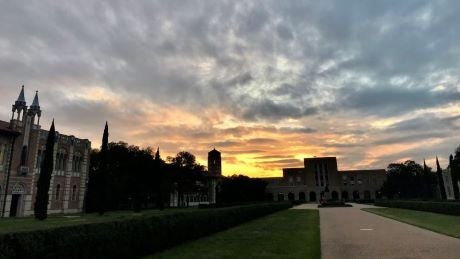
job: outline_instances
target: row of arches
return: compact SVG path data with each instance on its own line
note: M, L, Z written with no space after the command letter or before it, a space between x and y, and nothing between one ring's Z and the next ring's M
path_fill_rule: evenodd
M348 191L342 191L340 197L338 191L332 191L330 194L330 198L333 200L338 200L340 199L345 201L350 200L370 200L372 199L371 192L367 190L366 190L362 192L362 197L359 191L355 190L350 195ZM288 200L293 201L297 199L295 199L295 195L293 192L289 192L288 194L287 192L287 196L283 193L278 193L277 198L278 201ZM308 201L313 202L317 201L318 200L318 196L316 192L312 191L308 193ZM299 192L297 197L299 201L307 201L306 196L307 196L305 192ZM375 197L379 198L379 194L376 190L375 195Z

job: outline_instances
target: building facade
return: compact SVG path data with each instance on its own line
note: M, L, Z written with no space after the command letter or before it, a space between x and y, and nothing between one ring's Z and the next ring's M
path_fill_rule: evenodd
M221 153L214 148L214 149L208 152L208 172L203 172L203 177L200 181L196 181L194 191L189 192L180 194L176 188L170 193L169 202L169 207L189 207L198 206L201 204L212 204L216 203L216 190L219 180L222 176L221 175ZM157 157L159 157L159 151L157 151Z
M384 169L366 170L353 170L339 171L338 169L336 157L322 157L318 158L314 158L304 158L304 168L283 168L283 177L262 178L268 182L267 188L267 192L275 201L286 200L296 200L314 202L324 199L341 200L347 201L350 200L373 200L380 197L379 191L382 186L386 176Z
M48 131L41 129L40 123L41 111L38 98L38 93L36 93L31 106L27 107L23 87L12 108L12 116L10 122L0 121L0 200L2 217L27 216L33 214L33 210L37 188L37 183L44 154ZM89 140L61 134L57 131L54 149L54 168L50 184L48 213L73 213L82 211L87 180L91 145Z

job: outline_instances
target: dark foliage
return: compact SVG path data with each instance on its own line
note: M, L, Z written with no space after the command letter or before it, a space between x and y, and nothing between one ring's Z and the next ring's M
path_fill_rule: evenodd
M131 209L138 211L145 207L153 207L152 204L159 202L156 197L161 186L159 186L160 168L162 161L155 161L152 156L152 148L141 149L136 146L128 146L125 142L112 143L107 144L107 174L105 177L105 200L104 204L105 210L110 210ZM91 156L91 163L89 175L90 180L88 186L86 209L87 212L98 212L100 207L98 201L100 201L99 195L101 192L98 185L100 176L102 152L93 149Z
M413 198L428 199L432 199L437 198L437 183L436 174L433 173L429 167L423 166L413 161L409 160L403 163L393 163L388 166L387 171L387 177L382 188L382 192L385 197L392 198L415 199Z
M455 215L460 215L460 202L446 202L424 201L412 201L390 200L379 200L375 202L375 205L380 206L397 208L410 209L415 210L432 212L437 213Z
M47 218L47 209L49 197L49 190L51 177L53 169L53 165L55 136L55 130L54 121L53 119L48 135L46 144L46 148L44 158L37 183L37 191L36 198L34 206L34 215L36 219L43 220Z
M249 178L249 177L242 175L234 175L230 177L223 178L219 186L217 195L217 199L218 203L233 203L242 202L263 201L266 197L265 193L265 189L268 183L260 179Z
M133 209L135 212L145 208L157 208L162 209L168 201L169 195L172 191L177 191L180 197L188 193L208 193L208 187L205 183L205 176L204 167L196 162L195 156L188 152L183 151L177 154L176 157L169 159L171 163L166 163L160 158L158 150L154 155L152 149L148 147L144 149L134 146L128 146L128 144L123 142L113 143L108 143L107 152L107 174L104 178L106 192L104 206L106 210ZM102 189L98 186L101 168L102 151L93 150L91 154L91 164L90 168L88 190L86 200L86 212L97 212L99 207L98 199ZM186 206L188 205L186 200L180 199L179 206Z
M99 163L99 167L95 178L97 198L97 210L100 215L103 215L106 210L107 191L108 169L108 135L109 137L108 128L108 123L106 122L103 134L101 147Z
M38 231L13 233L0 235L0 258L134 258L150 254L185 241L198 238L277 211L289 208L291 203L271 203L207 210L190 211L164 215L152 216L136 219L95 224L85 224Z

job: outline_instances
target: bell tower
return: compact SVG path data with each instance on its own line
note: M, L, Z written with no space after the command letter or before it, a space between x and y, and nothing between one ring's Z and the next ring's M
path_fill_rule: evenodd
M210 174L217 175L222 175L221 164L221 153L214 148L214 149L209 152L208 153L208 170Z

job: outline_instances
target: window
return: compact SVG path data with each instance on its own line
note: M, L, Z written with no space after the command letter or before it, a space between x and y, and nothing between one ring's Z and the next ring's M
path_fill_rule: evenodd
M56 155L55 170L60 171L64 171L66 170L67 156L67 151L64 149L60 149L58 153Z
M291 175L289 178L289 183L292 183L293 181L293 177Z
M2 165L6 164L6 163L7 157L6 159L7 148L6 144L2 143L0 143L0 165Z
M81 172L82 156L80 152L76 152L74 156L73 155L72 167L72 171L75 172Z
M55 192L55 200L59 200L60 196L60 184L57 184Z
M296 179L297 182L301 182L301 177L299 176L297 176Z
M23 146L21 154L21 166L25 166L27 162L27 146Z
M75 201L76 200L76 196L77 186L75 185L73 185L72 190L72 200Z

